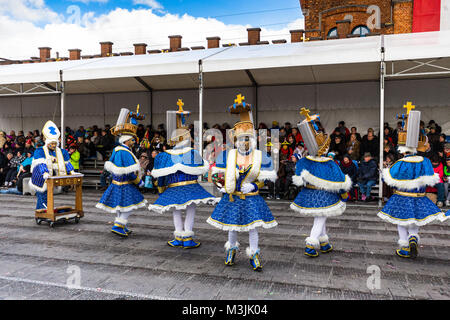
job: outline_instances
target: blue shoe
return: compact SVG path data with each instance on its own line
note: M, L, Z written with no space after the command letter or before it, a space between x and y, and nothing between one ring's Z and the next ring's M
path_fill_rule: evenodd
M319 254L316 249L312 246L307 244L305 248L305 250L304 254L310 257L317 257Z
M333 247L329 242L328 236L321 236L323 237L319 237L320 245L320 252L325 253L331 252L333 249Z
M124 228L125 232L129 235L133 232L126 227L128 226L124 226Z
M167 242L168 245L172 247L183 247L183 241L182 232L179 232L175 231L174 234L175 239L172 240Z
M252 256L250 249L251 248L247 248L247 254L250 258L250 264L252 267L254 271L258 272L262 271L262 267L259 255L260 251L259 248Z
M418 254L418 236L414 235L413 235L409 237L409 248L410 258L416 258Z
M170 241L168 241L168 245L172 247L183 247L183 239L180 237L174 237L176 238Z
M111 231L116 234L123 237L128 237L128 233L125 230L125 226L121 224L116 222L113 226Z
M226 255L225 265L230 266L234 265L235 259L236 254L238 250L238 246L239 244L237 242L236 246L232 247L231 246L229 242L225 243Z
M397 255L404 258L409 258L411 257L410 252L410 248L408 247L402 247L401 249L397 249L396 252Z
M183 237L182 241L183 243L183 248L186 249L190 249L199 247L202 244L199 242L195 242L192 237L193 236L189 236L187 237Z

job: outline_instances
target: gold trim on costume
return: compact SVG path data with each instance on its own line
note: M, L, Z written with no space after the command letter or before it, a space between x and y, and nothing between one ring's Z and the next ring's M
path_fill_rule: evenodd
M116 185L125 185L130 184L133 182L129 181L120 182L118 181L112 180L112 183Z
M234 200L233 195L238 196L241 200L245 200L246 196L252 196L259 195L259 189L258 191L249 193L245 193L237 191L234 192L229 194L229 200L230 202L234 202Z
M395 189L394 194L395 194L403 196L414 197L422 197L426 196L426 193L419 193L407 192L396 190Z
M189 181L185 181L169 184L167 187L169 188L188 185L194 184L196 184L199 182L196 180L191 180Z

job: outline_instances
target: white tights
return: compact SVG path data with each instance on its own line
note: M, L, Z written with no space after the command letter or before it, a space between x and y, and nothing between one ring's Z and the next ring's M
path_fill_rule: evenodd
M316 239L320 239L318 238L326 235L326 221L327 217L315 217L314 219L314 223L312 229L311 228L310 238Z
M253 253L257 251L258 249L258 240L259 242L258 232L256 228L249 230L249 243L250 251ZM229 231L228 234L228 243L229 241L231 247L233 247L237 245L237 231Z
M412 235L418 236L419 228L419 227L413 224L409 224L411 225L405 226L398 225L399 241L399 243L405 243L405 245L408 241L408 238Z
M173 220L175 228L175 232L180 233L184 231L192 232L194 223L196 205L194 204L190 204L186 209L186 215L185 220L183 225L181 210L174 210L173 213Z

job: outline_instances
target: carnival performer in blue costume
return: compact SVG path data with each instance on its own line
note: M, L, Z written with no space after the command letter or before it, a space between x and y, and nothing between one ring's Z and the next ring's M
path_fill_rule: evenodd
M423 144L426 141L419 141L420 129L420 111L411 111L414 107L410 102L404 106L408 110L406 116L402 114L403 130L399 131L398 140L398 151L405 156L396 162L389 168L382 169L382 177L385 183L395 189L394 193L383 208L378 214L378 217L397 226L399 237L398 243L401 248L396 250L396 254L401 257L408 258L416 258L418 253L419 239L419 227L423 226L437 219L444 222L447 218L442 211L425 195L425 190L427 186L432 186L439 182L439 175L435 174L430 159L415 155L419 144Z
M228 240L225 244L226 255L225 264L231 267L235 262L235 257L239 247L237 232L249 232L249 247L245 250L254 271L262 271L262 266L260 256L260 249L258 245L258 234L257 227L270 228L275 227L277 223L265 201L259 194L259 190L264 184L265 180L275 181L277 176L276 172L273 168L272 160L266 153L256 149L256 137L252 120L251 105L243 101L245 97L239 95L233 105L229 107L229 111L234 114L240 114L240 121L236 123L233 129L234 137L237 148L224 151L218 155L212 173L225 173L224 186L219 190L224 194L207 222L213 226L228 232Z
M157 186L160 194L158 198L154 203L149 205L148 209L160 213L173 211L173 220L175 229L173 240L168 241L169 246L178 248L189 249L198 247L201 243L193 238L195 234L193 230L196 208L200 204L216 204L219 200L204 189L198 182L198 176L205 174L209 169L209 163L201 157L198 151L190 147L191 136L186 123L189 112L182 109L184 104L180 98L177 103L179 111L167 111L167 126L170 145L175 147L157 155L154 162L154 167L150 174L157 179ZM186 216L183 224L182 214L182 210L186 210Z
M129 217L132 213L132 211L146 206L147 202L139 191L138 187L145 185L141 178L140 165L132 150L134 145L138 139L136 135L137 127L137 120L141 120L145 117L139 114L139 105L136 113L130 112L127 108L122 108L116 125L111 130L112 134L119 137L119 141L120 145L115 147L109 161L105 162L104 169L112 173L112 182L95 207L117 215L111 231L116 234L122 237L128 237L131 232L127 226Z
M45 141L45 145L37 149L34 153L31 168L32 176L29 183L30 188L36 190L37 201L36 210L47 209L47 185L46 180L51 176L62 176L75 174L74 168L70 162L70 156L66 150L58 148L60 136L60 132L57 126L51 121L47 121L42 131Z
M316 121L320 121L319 115L309 116L309 110L302 108L300 113L307 118L300 123L299 122L298 127L308 151L308 155L297 162L296 167L296 172L292 182L296 185L303 187L290 207L293 210L305 216L314 217L314 223L310 233L310 236L306 238L306 245L304 254L310 257L315 257L319 256L318 250L323 253L327 253L332 251L333 247L330 243L326 228L326 222L327 218L342 215L346 208L346 203L348 199L348 195L347 191L351 189L352 185L352 181L348 175L344 175L340 168L331 158L323 156L327 154L330 142L330 138L319 131Z

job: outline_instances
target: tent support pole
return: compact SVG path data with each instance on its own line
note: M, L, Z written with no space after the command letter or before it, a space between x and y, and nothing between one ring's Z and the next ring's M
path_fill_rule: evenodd
M383 186L382 173L383 165L384 143L384 126L385 92L385 76L386 72L384 40L384 36L382 34L381 39L381 51L380 74L380 123L379 146L379 197L378 206L382 208L383 194Z
M64 120L65 114L64 116L65 98L65 85L63 79L63 72L64 71L60 70L60 87L61 97L60 95L61 101L61 144L61 149L64 149L65 147L65 131Z
M203 94L204 88L203 69L202 60L200 59L198 63L199 63L199 123L200 121L198 136L199 150L200 156L204 157L203 156Z

